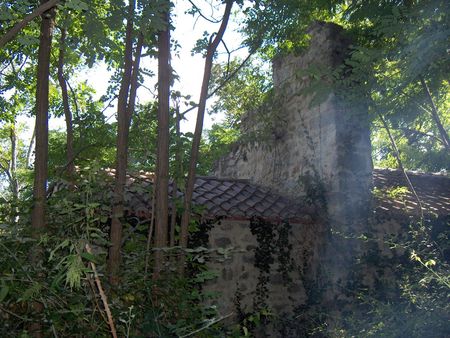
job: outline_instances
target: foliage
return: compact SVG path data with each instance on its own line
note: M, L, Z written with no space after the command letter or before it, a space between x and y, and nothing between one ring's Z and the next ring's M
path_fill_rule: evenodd
M0 283L0 317L2 321L0 336L25 334L28 322L38 319L46 322L46 334L53 332L63 336L109 337L109 329L104 319L103 306L94 283L94 277L89 263L94 262L104 287L108 287L107 281L103 277L105 273L110 207L102 202L108 195L107 191L111 189L110 178L104 177L101 170L85 167L76 181L76 189L61 189L65 184L57 185L49 206L49 229L38 240L44 251L41 260L30 264L29 257L36 249L36 241L30 237L27 214L29 206L21 208L20 222L16 225L4 223L0 230L0 247L4 253L0 259L1 274ZM181 336L203 327L207 323L216 319L215 309L203 305L206 298L211 297L201 292L201 285L216 275L204 269L204 263L195 263L192 277L179 279L168 274L156 285L143 274L147 224L136 224L131 217L126 224L125 232L130 234L124 244L124 269L121 274L121 286L107 297L121 336L133 337L156 336ZM198 337L210 337L221 331L220 324L213 323L205 329L200 331ZM37 314L30 305L34 299L45 304L45 313ZM85 248L88 243L93 249L93 254L88 253Z
M166 276L156 284L144 275L148 220L124 219L123 265L120 288L110 290L105 281L111 199L110 177L101 170L85 169L94 164L100 168L114 167L117 123L105 115L117 95L123 69L126 8L122 0L65 0L58 4L51 57L50 114L58 118L65 114L57 77L58 48L62 47L61 37L66 30L64 75L69 87L69 105L73 115L77 175L48 200L48 229L37 238L30 233L32 145L27 144L33 128L26 128L21 121L31 121L35 114L36 71L40 19L33 20L0 51L0 251L0 336L26 336L29 322L45 322L46 335L106 337L110 334L94 279L91 263L95 263L106 290L120 336L183 336L194 332L196 336L248 336L262 323L273 319L264 302L269 270L277 258L284 283L290 283L292 266L289 223L274 225L253 219L252 230L260 244L255 253L257 266L260 270L254 311L241 316L241 325L232 333L221 327L215 309L204 305L209 296L202 293L201 284L215 276L203 267L209 253L201 248L186 249L192 274L186 278L176 278L173 269L178 256L169 249ZM450 96L448 50L450 2L442 0L398 1L255 0L247 2L236 1L242 14L241 32L247 36L246 45L253 56L243 65L239 59L214 66L210 93L215 91L217 99L209 112L225 114L225 122L214 125L203 137L197 174L207 175L216 160L227 153L235 143L255 136L242 133L243 121L248 114L258 114L262 125L275 135L273 122L281 118L273 93L267 60L288 52L300 53L311 42L306 30L315 19L338 23L345 27L352 42L345 64L337 69L307 69L303 75L311 79L308 91L316 93L316 104L334 90L350 105L368 108L372 121L373 158L376 165L397 167L386 132L378 120L383 116L391 128L405 168L430 171L449 170L450 154L444 143L450 124ZM379 269L392 268L398 281L396 285L384 285L381 277L372 293L352 284L358 310L348 314L348 320L334 330L319 324L329 320L317 304L323 289L310 287L315 281L303 280L308 294L308 309L318 310L314 318L283 318L280 322L286 332L299 321L302 335L322 334L380 336L445 336L450 334L446 325L448 286L448 220L428 220L412 228L407 236L386 240L393 248L394 259L382 258L376 250L361 258L360 266L376 262ZM131 119L129 159L130 170L153 171L156 165L156 104L149 102L137 107ZM156 33L166 27L161 15L170 1L137 2L133 42L141 32L145 37L144 56L156 57ZM171 176L181 182L185 176L193 134L177 132L175 117L171 116L170 129ZM50 187L61 181L66 165L66 131L53 130L49 138ZM39 6L36 0L0 1L0 36ZM95 99L95 89L78 80L77 75L98 64L104 64L112 74L108 89L99 100ZM323 188L310 177L299 177L307 192L306 200L324 205ZM191 223L192 240L204 240L210 225ZM191 108L196 106L180 93L173 93L173 116L182 102ZM389 191L374 191L379 195L400 198L407 192L400 187ZM151 69L142 69L137 76L141 84L154 74ZM199 41L194 51L201 53L208 44L207 33ZM200 9L194 5L188 14L201 15ZM35 301L45 305L41 313L34 308ZM86 243L94 247L94 255L86 252ZM225 1L217 1L210 5L223 5ZM297 317L307 309L299 307Z
M429 172L447 169L450 162L449 148L444 145L445 141L442 129L449 133L448 80L446 76L449 65L446 47L449 35L448 20L449 6L447 1L385 1L381 7L379 1L318 1L310 2L285 0L275 2L257 1L246 11L246 32L250 46L258 46L262 44L264 52L271 57L288 52L299 51L309 43L307 29L314 20L334 22L344 26L352 41L350 54L344 66L333 69L311 70L309 76L312 80L331 75L334 80L333 90L337 91L351 107L355 102L362 108L368 106L373 125L374 162L380 166L397 167L392 155L391 146L383 127L377 122L379 114L386 118L394 132L406 169L421 169ZM330 92L326 81L311 81L309 90L316 93L321 91ZM433 114L433 109L422 83L422 78L428 86L438 113L437 118ZM444 126L439 131L439 122Z
M443 337L449 335L450 329L446 316L450 309L447 300L450 289L449 277L448 240L450 234L448 230L449 217L429 217L422 221L412 220L406 233L374 235L355 234L343 237L343 241L358 239L360 245L365 249L355 262L352 271L353 275L352 282L341 286L351 300L352 307L345 311L342 320L336 322L331 318L327 321L333 322L332 329L323 327L318 332L326 332L332 337L348 337L362 334L369 337L397 337L401 336L416 337ZM372 287L368 288L362 281L365 278L373 279ZM374 226L383 221L375 217ZM396 189L401 193L402 189Z
M399 5L388 2L386 6L381 7L372 2L350 6L347 11L349 21L355 23L353 30L358 42L348 63L352 68L352 76L348 79L358 85L357 95L367 95L369 110L375 121L380 114L388 120L392 128L406 168L435 171L448 168L449 154L443 145L443 139L438 129L437 121L432 117L432 109L421 79L427 83L439 112L441 122L448 133L449 118L448 113L448 80L443 74L449 66L442 42L448 38L448 3L440 1L420 1L414 4L406 1ZM382 165L395 166L383 128L376 121L373 125L373 138L376 151L374 158L377 164Z
M244 114L258 109L264 102L271 85L270 75L264 64L260 62L255 58L251 58L242 66L243 61L238 59L234 60L227 64L220 64L214 65L212 72L213 72L212 87L218 87L216 94L217 98L211 108L210 113L214 114L221 113L225 114L225 122L227 126L237 129ZM224 83L223 77L227 77L231 74L236 72L236 75Z

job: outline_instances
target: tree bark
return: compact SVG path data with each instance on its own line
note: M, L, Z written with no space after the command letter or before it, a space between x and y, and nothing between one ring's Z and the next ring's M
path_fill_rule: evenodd
M33 129L33 131L27 151L26 156L26 168L30 168L31 166L31 156L34 145L36 134L36 120Z
M10 182L12 196L11 205L12 203L11 214L11 224L15 224L17 222L19 209L18 210L19 192L19 184L17 176L17 136L15 122L11 126L10 132L11 152L10 168L9 168L11 183Z
M42 17L40 41L38 56L37 83L36 96L36 135L34 179L34 205L32 219L32 227L36 235L40 231L45 228L45 210L46 190L48 163L48 119L49 97L49 77L50 57L53 27L53 22L54 12L45 12Z
M37 17L41 15L54 7L58 4L60 0L50 0L46 1L41 1L41 5L37 8L30 14L26 16L23 20L18 23L6 33L2 37L0 40L0 48L2 48L18 34L26 25Z
M11 152L11 157L10 166L9 170L11 178L11 191L13 199L13 203L17 203L19 196L19 186L17 176L17 135L15 126L15 122L11 126L10 132Z
M180 111L179 103L176 101L175 114L176 114L175 119L176 134L177 140L176 139L175 162L175 171L173 180L172 193L172 211L170 223L170 230L169 243L170 247L175 247L175 231L177 215L177 206L176 208L178 186L178 182L182 177L183 173L182 152L180 141L181 136L180 125L181 118Z
M160 249L167 246L168 228L168 194L169 172L169 121L170 81L171 68L170 65L170 2L166 2L167 8L162 15L166 28L158 33L158 124L157 147L156 179L155 232L155 259L153 273L153 279L156 280L160 277L161 270L164 263L164 254Z
M124 70L119 93L117 111L118 128L116 160L115 184L112 211L112 216L110 238L111 245L109 249L108 264L109 280L112 286L117 286L119 282L118 274L120 269L121 257L122 229L123 230L122 220L124 213L124 193L126 181L128 138L129 128L128 107L127 107L132 74L133 50L133 21L135 9L135 0L129 0L128 15L126 29L124 61Z
M67 168L66 166L67 173L70 178L74 175L75 171L74 156L74 139L72 118L72 114L70 108L68 91L67 84L64 74L65 52L65 44L67 32L66 29L62 28L61 33L59 50L58 65L58 70L57 72L58 80L61 90L66 126L66 154Z
M442 143L443 143L447 151L450 152L450 140L449 136L444 128L439 116L439 112L436 105L435 104L432 96L428 86L423 76L420 76L420 81L424 91L430 104L431 108L432 117L436 124L442 139Z
M132 72L131 79L129 99L127 108L128 128L129 128L133 114L134 114L137 91L139 86L138 79L139 72L143 46L144 42L144 36L141 30L138 35L138 40L136 46L135 55Z
M48 170L48 124L49 90L50 60L54 19L55 13L52 9L42 14L42 20L40 30L40 41L38 55L36 92L36 138L33 194L34 204L32 212L32 236L37 239L46 227L45 211L46 207L46 189ZM42 324L41 322L30 323L29 331L33 337L43 337ZM34 252L29 258L35 266L42 257L42 249L36 247ZM42 313L44 307L42 303L34 302L33 307L36 313ZM42 0L41 5L45 4L48 0Z
M203 81L200 95L198 111L190 159L183 206L183 213L181 223L181 233L180 244L182 248L186 248L188 241L188 230L191 214L191 206L192 198L196 176L196 169L202 132L203 128L203 123L206 106L206 102L208 97L208 89L213 61L214 55L219 44L222 39L227 26L234 0L227 0L225 10L220 28L213 40L208 47L205 62ZM182 254L182 258L180 261L180 273L184 273L184 254Z

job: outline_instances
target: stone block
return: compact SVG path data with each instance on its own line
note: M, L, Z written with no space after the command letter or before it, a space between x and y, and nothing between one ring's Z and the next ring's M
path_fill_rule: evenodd
M223 248L231 246L232 242L229 237L218 237L220 238L216 238L215 241L216 246Z

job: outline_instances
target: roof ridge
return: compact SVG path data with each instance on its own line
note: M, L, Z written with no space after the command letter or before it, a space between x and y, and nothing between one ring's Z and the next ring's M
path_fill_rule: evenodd
M196 179L211 179L219 181L235 182L250 183L254 185L255 184L251 182L250 179L229 178L225 178L221 177L212 176L196 175Z

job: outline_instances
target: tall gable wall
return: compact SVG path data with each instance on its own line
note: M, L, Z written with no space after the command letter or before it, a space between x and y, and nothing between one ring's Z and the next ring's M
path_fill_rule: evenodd
M254 142L244 143L218 162L214 175L221 177L244 178L283 194L295 197L304 196L321 186L324 190L330 219L340 223L354 222L367 211L372 171L370 138L367 110L363 105L348 104L334 89L331 73L338 67L342 66L350 43L340 26L326 23L316 23L309 31L311 39L309 48L299 56L289 55L274 60L273 69L275 99L270 107L263 107L260 111L249 114L243 122L243 131L248 134L257 133L268 126L262 120L267 118L272 119L269 132L263 133L265 137ZM310 89L318 85L326 93L322 101L316 105L313 101L318 98ZM311 81L314 74L321 79Z

